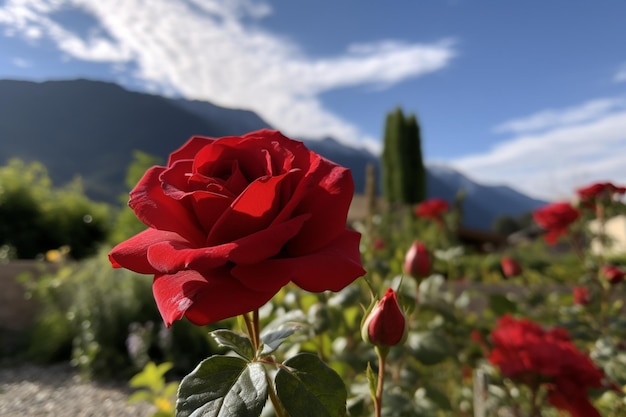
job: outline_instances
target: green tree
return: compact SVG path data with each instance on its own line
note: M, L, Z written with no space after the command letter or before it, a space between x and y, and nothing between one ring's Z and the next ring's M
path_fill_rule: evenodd
M0 167L0 246L6 245L12 248L18 258L29 259L43 254L49 250L67 246L73 258L78 259L94 254L97 250L99 244L105 240L110 230L110 211L108 205L91 201L84 195L81 183L78 179L63 189L54 189L46 169L40 162L27 163L18 159L11 159L6 166Z
M405 116L402 109L398 107L387 115L385 129L384 145L382 159L382 172L383 194L388 202L393 203L415 204L425 199L426 195L426 175L421 148L421 137L419 125L415 114Z

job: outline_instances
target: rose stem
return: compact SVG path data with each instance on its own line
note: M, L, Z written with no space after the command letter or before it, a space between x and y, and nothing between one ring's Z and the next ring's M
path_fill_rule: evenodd
M386 359L388 351L388 348L384 347L380 347L376 346L375 350L377 354L379 363L378 375L378 379L376 391L375 406L375 417L381 417L383 394L384 378Z

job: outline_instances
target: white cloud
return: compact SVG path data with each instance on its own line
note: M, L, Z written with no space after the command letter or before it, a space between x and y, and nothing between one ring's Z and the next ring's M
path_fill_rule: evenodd
M620 109L612 112L602 111L591 112L595 117L573 117L581 123L573 125L562 123L544 123L550 128L541 132L521 134L498 144L486 153L467 156L450 161L451 165L461 170L480 182L491 183L497 178L499 182L508 184L531 196L548 199L567 198L571 197L575 188L597 181L607 180L626 185L626 110L623 105L623 98L618 98L598 100L590 103L622 103L608 108ZM560 111L551 110L555 120L560 121L575 113L575 107ZM586 102L580 109L593 108Z
M318 96L325 91L350 86L371 84L388 85L436 71L448 65L455 54L452 41L446 40L432 44L413 44L391 41L369 44L353 45L341 56L310 58L294 42L243 21L262 18L273 12L267 2L249 0L152 0L148 2L139 0L7 0L4 7L0 7L0 23L23 35L36 29L55 42L59 49L74 59L112 63L112 68L136 68L134 76L149 86L157 86L160 92L178 93L190 99L208 100L220 105L253 109L271 124L293 136L320 137L328 134L345 141L358 141L371 147L378 147L377 140L367 137L355 126L324 108ZM81 37L54 20L54 12L75 6L95 18L101 26L100 30L91 32L88 38Z
M580 105L563 109L553 109L545 110L523 118L507 121L493 128L495 133L503 133L507 132L520 133L550 129L557 127L587 122L598 118L612 111L626 108L626 97L615 97L592 100Z

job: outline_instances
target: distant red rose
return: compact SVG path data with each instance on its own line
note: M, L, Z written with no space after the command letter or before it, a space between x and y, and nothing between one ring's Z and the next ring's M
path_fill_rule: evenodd
M439 198L432 198L419 203L415 208L415 215L422 218L429 219L433 220L441 224L443 221L443 214L448 211L449 205L447 201Z
M555 244L559 236L567 234L569 226L577 220L580 215L579 211L573 207L569 202L560 202L558 203L553 203L538 209L533 213L533 217L536 223L541 227L546 230L545 240L550 244Z
M604 277L613 285L617 284L623 281L626 273L618 267L613 265L606 265L601 268L601 275Z
M585 187L578 188L576 191L579 197L583 202L587 202L602 198L610 198L613 193L617 191L617 187L609 182L605 182L601 183L595 183Z
M522 274L522 268L519 263L515 259L508 256L503 256L501 259L501 266L503 274L506 278L511 278Z
M377 346L393 346L402 342L406 337L408 330L406 319L398 303L396 294L393 289L388 288L382 299L378 301L363 322L362 331L362 336L364 340Z
M153 291L159 309L167 326L184 316L196 324L203 325L258 309L286 284L293 282L307 291L340 290L365 273L362 267L359 250L360 233L346 229L346 219L354 188L350 171L323 158L307 149L303 143L289 139L276 131L262 130L244 135L220 138L194 137L170 155L167 166L157 166L150 168L130 194L130 207L149 228L115 247L109 255L113 267L123 267L139 273L154 274Z
M416 278L424 278L430 274L431 266L431 256L424 243L416 240L411 246L405 255L404 268L405 273Z
M589 304L590 300L589 289L585 286L575 286L572 291L573 293L573 298L574 304L581 305L585 305Z
M549 393L548 399L554 407L568 411L577 417L600 417L600 415L590 402L587 391L591 388L601 388L603 384L604 374L588 356L579 351L570 339L566 329L556 328L546 331L537 324L527 319L515 319L507 315L498 320L496 328L492 332L493 349L489 355L490 362L499 367L505 376L536 389L538 384L545 383ZM579 410L574 414L572 410Z
M387 245L386 244L385 240L379 237L378 237L374 239L373 245L373 249L377 251L385 249Z

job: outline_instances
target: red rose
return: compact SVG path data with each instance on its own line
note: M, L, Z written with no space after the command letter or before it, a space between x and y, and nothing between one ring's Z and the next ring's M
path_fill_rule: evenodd
M599 198L607 197L609 198L617 191L617 187L609 182L599 182L594 184L593 184L577 189L576 192L581 201L586 202L595 200Z
M507 278L511 278L522 274L522 268L516 260L512 258L504 255L501 259L501 266L503 274Z
M615 266L611 265L606 265L601 268L601 274L613 285L617 284L623 281L626 273L619 268Z
M536 389L538 383L546 383L551 404L560 409L569 410L585 410L586 414L571 414L575 416L600 416L588 399L587 391L591 388L599 388L603 386L604 374L589 357L578 350L570 339L566 330L557 328L547 331L528 319L515 319L508 315L499 319L496 327L492 332L493 349L489 356L489 360L498 367L505 376Z
M585 305L589 304L590 300L589 289L585 286L575 286L573 289L573 300L574 304L581 305Z
M374 307L365 319L362 326L362 336L364 340L377 346L394 346L404 341L408 332L408 329L405 317L397 301L396 292L389 287L382 299L378 301Z
M560 202L547 205L537 210L533 213L533 217L536 223L544 229L546 230L545 240L550 244L555 244L559 236L566 234L570 225L579 218L579 211L575 209L572 205L566 202Z
M419 279L429 275L431 267L431 262L430 255L424 243L417 241L415 241L405 255L404 268L405 273Z
M433 220L441 224L443 221L443 214L449 210L449 206L447 201L439 198L433 198L424 201L418 204L415 208L415 216Z
M285 285L292 282L308 291L340 290L365 273L362 267L359 250L360 234L346 229L347 212L353 195L353 181L349 170L333 163L310 151L300 142L289 139L276 131L262 130L239 137L210 138L194 137L171 155L166 167L158 166L150 168L130 194L130 208L150 228L115 247L109 256L114 267L124 267L139 273L154 274L153 292L159 309L167 325L185 316L193 323L203 325L255 310L264 304Z

